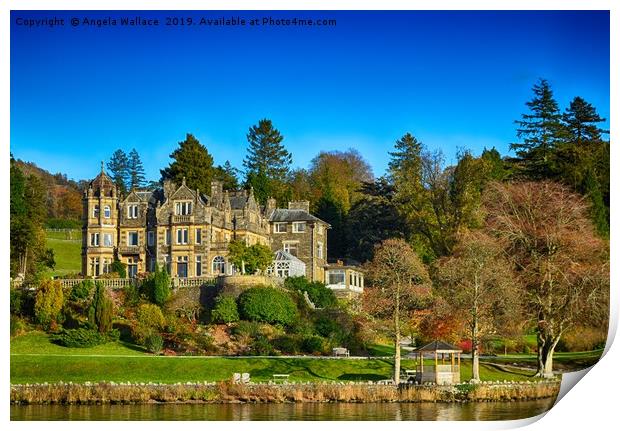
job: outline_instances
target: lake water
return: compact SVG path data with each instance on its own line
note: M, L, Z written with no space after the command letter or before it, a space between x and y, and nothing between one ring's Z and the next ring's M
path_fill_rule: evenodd
M555 399L546 399L531 401L472 403L367 403L363 404L343 403L250 404L163 404L74 406L46 405L11 406L10 411L11 420L199 420L340 420L429 420L507 420L528 418L543 413L552 407Z

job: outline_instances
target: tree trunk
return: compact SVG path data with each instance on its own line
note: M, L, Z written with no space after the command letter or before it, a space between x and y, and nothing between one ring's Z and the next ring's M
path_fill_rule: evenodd
M538 327L537 330L537 371L535 375L537 377L542 377L544 373L544 368L546 348L546 340L543 335L542 328Z
M477 320L475 317L472 327L472 379L476 382L480 381L479 370L479 356L478 347L479 343L478 338L478 327Z
M549 346L546 352L544 359L544 365L543 370L542 377L547 378L554 378L553 369L553 355L556 347L561 337L559 336L552 340L547 340L547 345Z
M400 353L400 333L399 310L399 297L397 294L396 298L394 319L395 341L394 369L394 381L397 386L400 382L400 364L401 360Z

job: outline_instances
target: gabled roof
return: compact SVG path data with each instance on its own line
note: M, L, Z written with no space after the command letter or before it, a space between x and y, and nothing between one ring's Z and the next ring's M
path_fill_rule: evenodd
M296 209L275 209L270 217L270 222L284 222L303 221L327 223L304 210Z
M232 209L244 209L247 201L246 197L242 195L238 195L236 196L232 196L228 199L230 199L230 205Z
M462 352L462 350L457 347L445 342L441 341L434 341L426 345L415 350L415 351L420 352L445 352L443 353L450 352Z

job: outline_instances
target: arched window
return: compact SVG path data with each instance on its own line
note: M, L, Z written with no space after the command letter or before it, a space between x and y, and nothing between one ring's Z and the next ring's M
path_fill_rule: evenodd
M111 216L111 211L110 206L106 206L108 205L104 206L104 217L106 218L110 218Z
M224 257L220 256L217 256L213 258L212 265L212 273L215 274L220 275L225 274L226 263Z

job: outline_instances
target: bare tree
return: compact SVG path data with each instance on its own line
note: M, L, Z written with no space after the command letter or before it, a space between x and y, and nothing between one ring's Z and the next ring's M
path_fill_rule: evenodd
M464 320L469 330L472 344L472 380L479 381L479 348L482 337L487 334L510 327L519 320L519 308L518 289L515 282L515 275L510 269L510 264L505 257L499 243L493 238L481 232L468 232L460 237L452 256L441 259L436 266L437 293L451 306L452 312Z
M393 321L395 347L394 366L394 384L400 384L400 345L401 323L411 311L421 308L430 293L430 280L426 268L412 248L403 239L389 239L376 246L373 260L366 265L367 275L370 289L374 289L373 295L369 295L364 298L375 301L368 308L374 310L375 315L390 315Z
M536 323L538 348L538 376L552 377L553 355L556 346L563 334L577 323L589 321L606 322L608 317L609 279L609 266L608 243L595 236L591 221L587 217L588 210L583 198L571 192L565 187L556 183L546 181L509 184L493 184L486 195L487 221L490 230L504 241L505 252L512 259L521 280L529 315Z

